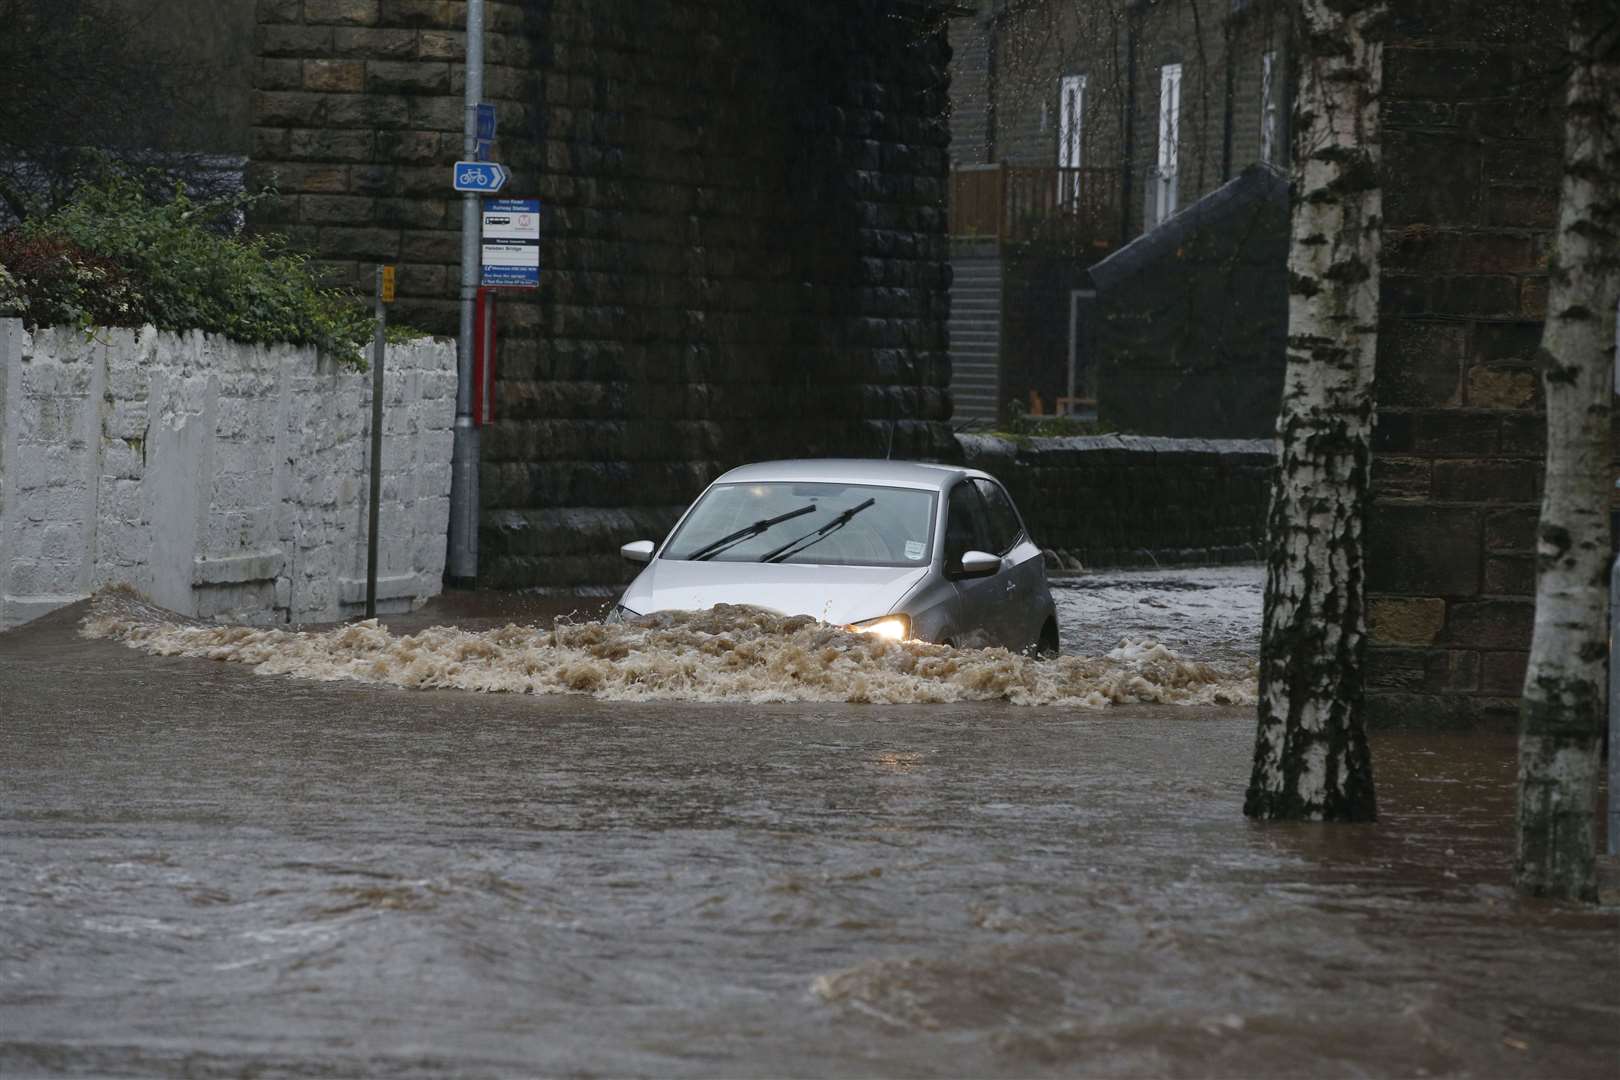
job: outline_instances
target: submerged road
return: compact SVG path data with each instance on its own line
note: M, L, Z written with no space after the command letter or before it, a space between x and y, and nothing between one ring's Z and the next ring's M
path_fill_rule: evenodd
M77 636L73 609L0 637L0 1075L771 1075L898 1076L1612 1076L1620 1053L1617 911L1524 903L1510 890L1512 743L1499 737L1381 736L1373 742L1383 817L1375 827L1262 827L1241 818L1253 720L1247 708L661 704L401 690L260 676L240 665L158 657Z

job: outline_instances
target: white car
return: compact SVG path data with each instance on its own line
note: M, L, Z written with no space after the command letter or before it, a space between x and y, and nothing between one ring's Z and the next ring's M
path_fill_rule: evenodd
M702 610L721 603L755 605L786 615L803 615L888 636L969 647L998 646L1043 655L1056 655L1059 629L1042 559L1007 491L988 473L951 466L877 460L814 459L751 464L719 477L688 509L661 546L645 539L622 546L623 557L646 565L622 596L611 617L626 618L667 610Z

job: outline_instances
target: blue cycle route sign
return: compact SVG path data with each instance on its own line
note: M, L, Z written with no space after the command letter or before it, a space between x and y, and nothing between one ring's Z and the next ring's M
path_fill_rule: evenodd
M503 188L508 178L504 167L495 162L457 161L453 170L453 187L455 191L468 192L495 193Z

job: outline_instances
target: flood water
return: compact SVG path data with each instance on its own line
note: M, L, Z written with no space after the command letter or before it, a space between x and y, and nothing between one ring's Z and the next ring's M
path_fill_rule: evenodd
M311 682L200 659L158 657L76 634L81 609L0 638L0 1075L396 1075L1287 1076L1614 1076L1620 1052L1620 911L1521 902L1510 889L1512 742L1498 737L1381 735L1373 745L1383 816L1376 826L1261 826L1242 819L1253 710L1218 706L1021 707L999 701L918 705L648 703Z

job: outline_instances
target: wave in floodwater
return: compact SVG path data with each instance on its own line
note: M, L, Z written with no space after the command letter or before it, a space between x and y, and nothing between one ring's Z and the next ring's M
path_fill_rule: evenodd
M85 637L111 639L155 655L193 657L247 664L257 673L327 681L344 680L403 688L539 694L579 694L624 701L927 703L984 701L1100 708L1115 704L1252 704L1256 693L1254 665L1190 661L1154 641L1124 642L1104 656L1035 660L1000 649L963 649L912 641L897 643L826 624L807 616L786 617L758 608L722 604L703 612L667 612L619 623L558 621L551 629L517 625L477 632L443 626L397 636L373 619L324 630L295 630L201 623L152 606L124 589L97 594L79 632Z

